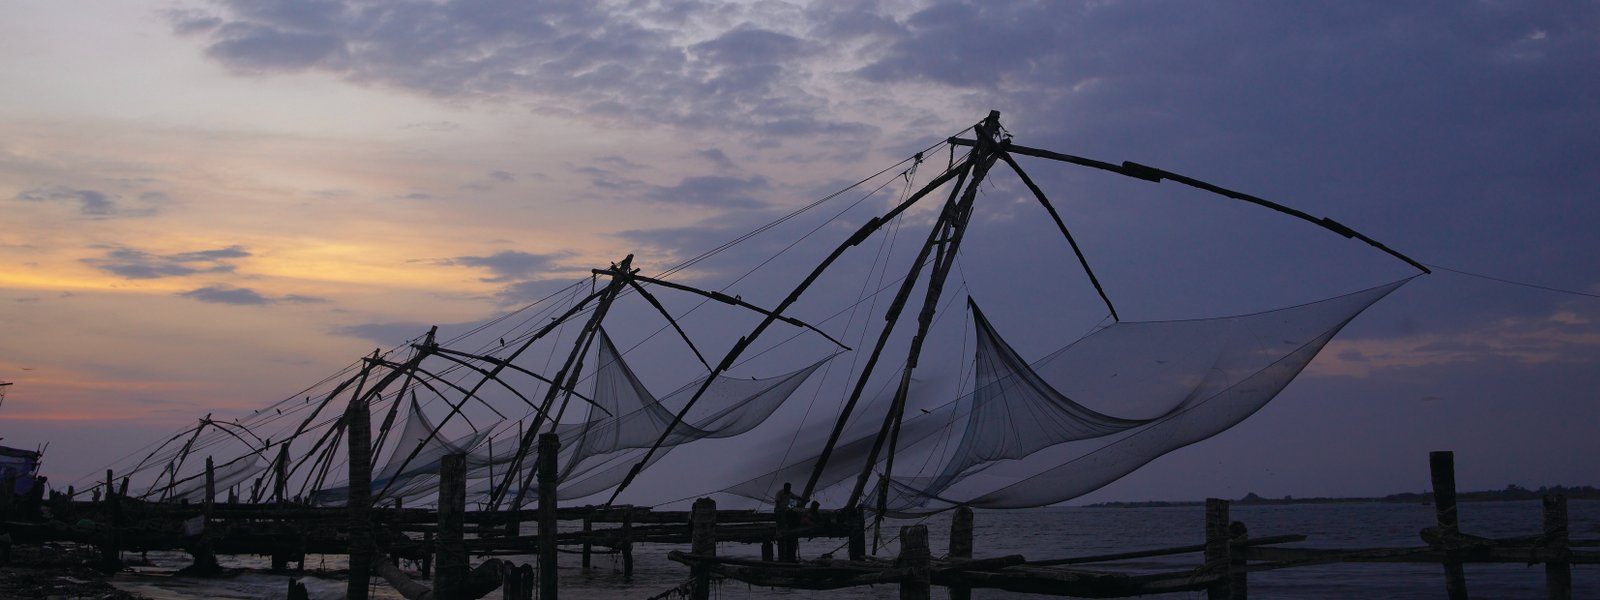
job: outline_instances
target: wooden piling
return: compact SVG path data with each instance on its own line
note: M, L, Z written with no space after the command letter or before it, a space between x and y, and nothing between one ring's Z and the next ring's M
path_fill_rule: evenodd
M429 531L423 533L423 541L422 554L419 567L420 575L422 579L432 579L433 575L432 569L436 546L433 531Z
M902 526L900 535L901 551L895 562L895 567L906 571L906 575L900 584L900 600L929 600L931 596L931 554L928 542L928 534L926 525Z
M700 498L693 503L690 521L691 553L702 556L714 556L716 552L716 504L711 498ZM691 574L694 582L690 600L710 600L710 577L709 566L701 564L692 567Z
M1429 454L1433 494L1437 523L1440 535L1446 540L1454 538L1459 531L1453 451L1434 451ZM1467 600L1468 596L1464 572L1459 550L1447 549L1443 563L1446 579L1446 588L1449 600Z
M557 578L557 548L556 544L557 530L556 522L558 465L557 456L560 446L559 437L554 433L545 433L540 435L538 442L538 469L537 476L539 512L538 537L539 548L538 553L541 600L557 600L558 593Z
M517 577L520 581L521 591L522 589L521 597L516 600L532 600L535 587L535 574L532 565L524 563L517 570Z
M468 558L463 531L464 525L466 460L465 454L453 454L443 457L440 468L440 482L438 506L438 534L436 546L437 557L434 592L438 600L460 600L463 596L469 571Z
M374 548L371 512L371 438L370 407L361 396L353 397L347 409L349 487L347 507L349 515L350 543L348 566L347 600L367 600L370 583ZM280 446L279 474L277 483L279 500L282 504L287 484L287 443Z
M192 572L198 574L213 574L221 570L212 546L212 533L214 509L215 482L213 457L206 457L204 496L202 500L202 525L200 533L191 550L194 560L191 566Z
M850 560L863 560L866 556L866 529L864 512L857 508L852 508L841 511L840 517L847 520L849 529L848 546L848 556Z
M785 483L783 487L776 495L774 508L775 518L775 533L779 562L796 562L798 558L798 539L791 535L789 531L796 514L794 509L795 497L789 484Z
M974 531L973 510L966 506L959 506L953 511L950 534L948 557L952 559L969 559L973 557L974 543L973 537ZM949 586L948 591L950 600L970 600L972 596L971 588L966 586Z
M592 516L584 515L582 522L582 527L583 539L581 551L581 567L586 571L592 567L592 552L593 546L590 536L592 532Z
M120 501L113 489L114 476L112 470L107 469L106 475L104 500L106 505L107 522L101 545L102 568L115 569L121 566L118 534L117 530L120 525L121 517Z
M15 518L15 499L16 477L15 473L7 472L0 479L0 520L4 520L8 521Z
M633 545L632 536L632 523L633 517L631 511L624 513L621 529L620 551L622 555L623 569L623 574L625 579L631 579L634 569Z
M1208 498L1205 504L1205 523L1204 572L1215 574L1227 574L1232 562L1229 529L1230 521L1228 500ZM1231 581L1225 576L1207 589L1208 599L1213 600L1228 600L1231 595Z
M288 449L288 443L280 445L274 473L274 501L281 507L286 502L287 476L288 471L287 464L289 460ZM370 422L366 428L370 437ZM368 450L369 460L370 464L370 450ZM356 468L351 464L352 471ZM370 465L369 467L369 480L370 478Z
M1243 550L1249 540L1247 527L1243 522L1234 521L1229 525L1230 548L1229 576L1229 600L1244 600L1248 598L1248 577L1246 568L1247 564L1246 554Z
M1560 495L1546 495L1542 497L1543 511L1544 547L1547 554L1545 569L1547 596L1548 600L1571 600L1572 594L1571 566L1568 559L1570 553L1567 503L1567 499Z

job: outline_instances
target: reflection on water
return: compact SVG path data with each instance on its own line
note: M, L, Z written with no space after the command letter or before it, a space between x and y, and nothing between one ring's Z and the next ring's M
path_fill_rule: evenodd
M1018 553L1035 560L1194 544L1203 541L1203 509L1199 506L1143 509L1058 508L1023 511L978 511L974 554L979 557ZM1435 520L1431 506L1406 504L1329 504L1280 506L1233 506L1232 517L1248 524L1252 537L1303 533L1310 538L1299 546L1329 548L1422 546L1418 532ZM1318 566L1250 574L1250 591L1255 597L1297 599L1373 598L1426 599L1445 597L1442 568L1434 565L1351 564ZM165 576L187 564L187 554L151 552L148 565L114 579L115 586L157 600L207 598L264 600L285 598L290 575L264 573L269 561L264 557L220 557L224 566L245 571L220 580ZM675 546L640 544L635 549L635 576L624 581L619 555L596 554L591 571L582 571L575 555L561 554L562 599L648 598L687 580L687 568L664 558ZM1459 507L1464 532L1498 538L1541 532L1538 501L1465 503ZM1474 597L1497 598L1543 597L1544 573L1542 565L1467 565L1468 587ZM726 582L716 591L720 598L868 599L895 595L892 588L880 586L822 592L755 588L739 582ZM314 599L343 597L345 582L333 573L345 568L344 557L311 555L300 577ZM1600 538L1600 501L1574 501L1569 504L1571 537L1575 539ZM1094 565L1098 569L1150 572L1193 568L1199 555L1180 555ZM1574 598L1600 598L1600 568L1574 566ZM948 515L925 519L936 556L947 547ZM802 556L809 559L829 552L844 557L843 540L803 541ZM758 557L759 546L723 543L717 551L726 556ZM908 521L888 521L883 528L886 557L897 551L893 535ZM379 579L373 579L373 599L401 598ZM1037 598L1041 597L976 589L977 598ZM534 562L534 556L506 557L517 563ZM944 598L942 589L934 588L934 598Z

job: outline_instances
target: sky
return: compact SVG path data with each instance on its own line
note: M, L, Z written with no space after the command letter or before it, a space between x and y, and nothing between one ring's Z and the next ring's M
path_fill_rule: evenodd
M46 450L45 475L75 481L208 415L243 415L311 385L378 347L392 347L436 324L478 323L518 308L631 253L645 273L657 273L933 145L996 110L1017 144L1108 160L1150 164L1333 218L1435 268L1362 315L1274 403L1230 431L1157 460L1084 501L1386 494L1427 488L1427 451L1455 449L1461 488L1600 484L1600 340L1600 6L1583 2L1276 3L1046 2L261 1L0 3L0 380L13 382L0 409L0 444ZM1055 200L1124 319L1167 319L1253 312L1380 285L1416 272L1376 250L1274 212L1185 189L1029 159L1023 164ZM1024 329L1013 342L1025 354L1040 355L1095 323L1098 301L1057 239L1044 235L1015 258L985 263L983 297L1010 311L1089 317L1087 322ZM1017 183L999 178L978 220L991 240L1029 240L1043 219ZM774 301L806 271L800 263L761 282L730 285L732 269L687 271L681 279ZM837 244L854 228L820 229ZM1039 280L1070 282L1070 298Z

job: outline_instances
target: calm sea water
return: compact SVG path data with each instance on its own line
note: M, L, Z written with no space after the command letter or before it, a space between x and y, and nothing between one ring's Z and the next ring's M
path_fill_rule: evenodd
M1018 554L1036 560L1195 544L1203 541L1203 510L1199 507L1126 509L1098 508L1055 508L1024 511L979 511L976 516L975 553L978 557ZM1329 504L1315 505L1232 507L1232 519L1246 522L1253 537L1301 533L1310 537L1298 546L1325 548L1397 547L1422 546L1418 531L1434 523L1431 506L1406 504ZM1352 564L1309 567L1250 574L1251 597L1297 599L1388 598L1422 599L1445 598L1442 568L1436 565ZM596 555L593 570L581 570L577 555L561 554L562 599L648 598L686 581L688 568L665 559L666 552L682 547L641 544L635 548L635 575L627 581L621 575L620 556ZM152 553L144 574L124 574L112 582L119 587L157 600L203 598L284 599L289 576L253 571L218 580L179 578L159 574L183 567L188 557L180 553ZM1538 501L1467 503L1460 506L1463 532L1490 537L1529 535L1541 532ZM1537 598L1544 596L1542 565L1467 565L1468 588L1474 598ZM761 588L729 581L718 588L715 596L728 599L777 598L841 600L892 597L897 593L892 585L822 592ZM300 575L314 598L342 598L345 582L317 576L316 569L342 569L343 557L312 555L307 560L308 573ZM1600 501L1572 501L1569 505L1572 539L1600 539ZM1193 568L1200 560L1197 554L1093 565L1093 569L1156 572ZM1575 598L1600 598L1600 567L1574 566L1573 575ZM947 547L948 515L926 519L936 556ZM899 527L912 521L889 521L883 526L884 546L877 554L888 557L897 552ZM844 557L840 542L803 541L802 558L833 552ZM759 556L758 546L723 543L717 551L726 556ZM264 569L264 557L223 557L225 566ZM975 589L974 598L1039 598L1043 597ZM400 598L380 580L374 580L373 598ZM1167 595L1171 598L1204 598L1204 593ZM515 562L534 562L534 557L510 557ZM943 591L935 587L934 598L943 598Z

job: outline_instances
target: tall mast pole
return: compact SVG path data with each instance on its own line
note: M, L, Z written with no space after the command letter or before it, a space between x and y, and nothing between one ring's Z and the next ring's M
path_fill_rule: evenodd
M972 175L959 199L945 206L922 253L934 252L934 260L927 288L918 316L918 330L912 338L908 354L894 398L845 506L850 509L856 507L886 442L888 450L883 477L884 481L877 503L878 519L882 518L900 428L914 370L917 366L921 350L937 309L937 305L970 219L977 192L989 169L999 157L1005 143L1000 137L999 113L993 110L974 130L979 141L970 160L973 167ZM813 474L813 481L817 478L822 466L820 462ZM858 385L871 375L864 372ZM920 264L912 266L914 270L922 268Z

